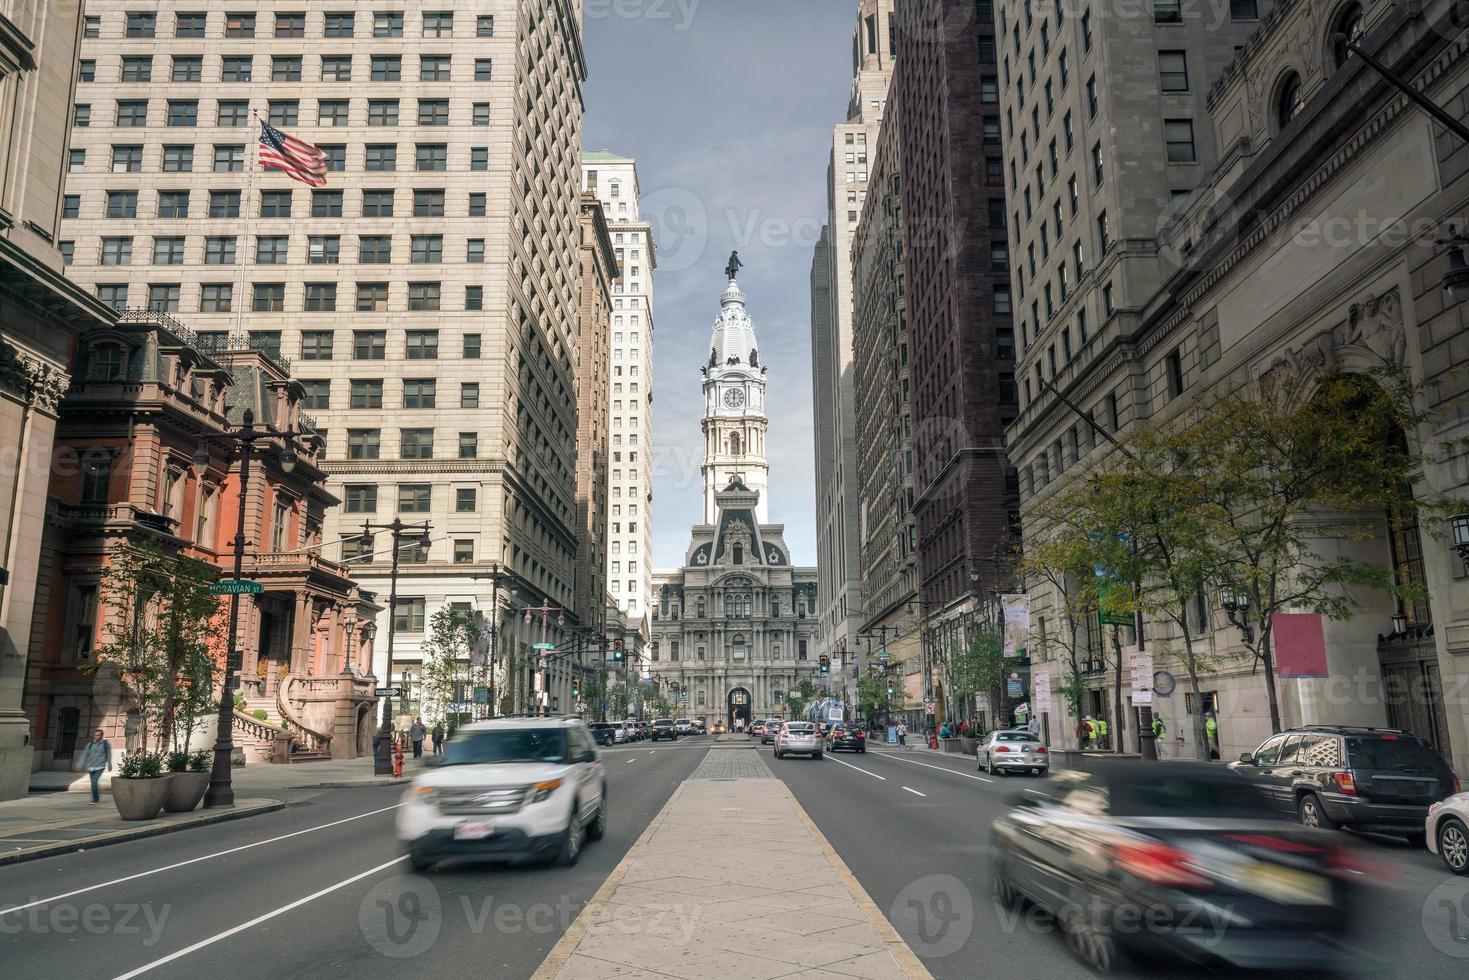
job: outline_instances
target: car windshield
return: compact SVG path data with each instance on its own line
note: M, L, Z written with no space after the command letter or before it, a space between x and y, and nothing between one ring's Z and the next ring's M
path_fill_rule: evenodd
M1347 749L1353 768L1414 771L1438 773L1446 766L1441 757L1429 746L1413 738L1347 738Z
M1007 742L1036 742L1040 740L1037 737L1028 733L1022 732L1000 732L995 735L996 741Z
M509 763L564 763L568 760L565 733L557 728L525 728L491 731L461 732L443 746L443 766Z
M1136 776L1125 782L1114 782L1111 787L1112 813L1122 816L1241 815L1263 818L1272 814L1257 786L1243 780L1228 780L1189 778L1166 774L1155 776Z

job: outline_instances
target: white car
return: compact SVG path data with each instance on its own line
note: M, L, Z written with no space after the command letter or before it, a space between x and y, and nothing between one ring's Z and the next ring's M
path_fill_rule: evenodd
M508 718L462 726L444 746L441 765L416 776L396 813L396 830L415 870L427 870L440 860L458 858L495 860L550 859L565 866L576 863L584 839L601 839L607 830L606 774L590 732L578 718Z
M989 734L977 749L977 769L997 775L1006 775L1013 771L1029 772L1038 775L1046 775L1049 767L1049 752L1039 737L1024 729L994 731Z
M774 746L774 756L779 760L790 754L805 754L819 760L823 755L824 743L816 725L810 722L785 722L775 737Z
M1443 801L1430 804L1425 824L1426 838L1428 849L1439 855L1449 870L1458 875L1469 875L1469 792L1454 794Z
M678 719L675 724L675 731L680 736L690 736L696 734L695 726L692 719Z

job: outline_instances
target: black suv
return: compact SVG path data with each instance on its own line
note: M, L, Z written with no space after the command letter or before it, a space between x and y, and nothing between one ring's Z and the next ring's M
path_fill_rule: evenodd
M654 741L665 739L677 742L678 734L673 719L656 719L652 724L650 738Z
M1408 731L1364 727L1303 726L1273 736L1252 753L1245 753L1228 768L1257 784L1276 808L1295 813L1303 824L1328 828L1346 826L1401 835L1418 846L1424 842L1425 819L1430 805L1458 791L1460 781L1440 754L1426 742Z
M835 723L830 726L825 737L828 751L834 752L840 749L847 749L862 753L866 751L866 734L860 725L849 723Z

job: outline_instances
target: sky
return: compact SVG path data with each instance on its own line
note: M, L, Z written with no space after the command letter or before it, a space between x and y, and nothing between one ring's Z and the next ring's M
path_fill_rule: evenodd
M770 478L769 521L783 524L794 564L816 564L810 346L810 264L827 208L826 175L832 129L845 118L851 79L850 36L857 4L851 0L583 0L589 76L585 86L584 149L609 151L637 158L643 218L653 221L660 265L654 277L653 534L655 569L681 567L692 524L702 520L702 393L699 367L706 362L729 252L737 248L745 267L740 274L767 373Z

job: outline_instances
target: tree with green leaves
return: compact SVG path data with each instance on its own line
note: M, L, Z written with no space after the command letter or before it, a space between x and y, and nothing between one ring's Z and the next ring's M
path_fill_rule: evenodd
M198 720L215 705L222 671L219 658L228 640L221 614L221 599L210 590L219 570L207 562L166 552L156 539L149 538L127 543L112 553L102 573L100 591L105 617L103 630L106 640L95 649L90 669L116 677L123 698L137 708L141 721L140 736L143 746L159 753L168 747L184 752Z
M431 616L427 637L422 647L422 682L427 715L433 720L441 720L447 725L456 727L457 716L451 718L449 710L458 687L467 682L471 655L480 638L480 623L471 612L446 605Z
M1035 629L1030 640L1033 661L1061 663L1065 675L1053 677L1052 692L1064 700L1072 717L1082 718L1086 682L1081 663L1089 651L1087 633L1097 621L1099 584L1092 545L1083 530L1089 519L1075 515L1074 502L1062 495L1042 501L1035 514L1036 532L1021 558L1019 567L1027 584L1044 584L1051 604L1045 609L1055 614L1057 629ZM1071 736L1081 745L1074 731Z

